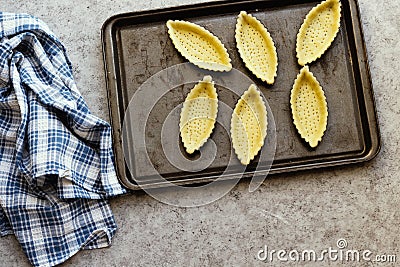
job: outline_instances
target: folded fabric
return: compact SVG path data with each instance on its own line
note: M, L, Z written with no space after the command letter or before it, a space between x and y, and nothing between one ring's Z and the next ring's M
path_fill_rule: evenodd
M77 88L73 78L71 64L61 43L42 21L29 15L0 12L0 207L0 235L14 234L31 262L34 266L53 266L64 261L81 249L90 249L108 246L115 231L116 225L107 198L126 192L117 179L114 167L110 125L106 122L92 115Z

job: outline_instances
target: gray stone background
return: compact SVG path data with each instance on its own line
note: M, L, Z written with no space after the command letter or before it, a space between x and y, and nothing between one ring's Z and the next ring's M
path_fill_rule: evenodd
M248 182L242 182L223 198L206 206L194 208L181 208L165 205L142 193L112 199L111 203L119 228L110 248L91 251L81 251L62 266L278 266L277 262L270 264L256 260L256 254L265 244L272 249L323 249L336 246L338 238L346 238L350 249L370 249L375 254L397 254L400 263L400 249L398 244L400 233L400 215L398 210L400 187L399 161L400 157L400 126L399 103L400 83L398 73L400 69L400 0L385 1L359 0L360 8L382 136L382 150L376 159L366 164L346 168L269 177L255 193L248 193ZM11 12L26 12L43 19L64 43L74 66L74 73L78 87L83 94L93 112L104 119L108 119L100 34L101 25L110 16L118 13L151 9L201 2L194 0L168 0L130 1L102 0L72 1L34 0L26 1L2 0L0 10ZM14 237L0 238L0 266L30 266ZM301 266L321 266L321 263L300 263ZM376 266L371 263L353 263L354 266ZM324 265L336 266L341 264L337 262L324 262Z

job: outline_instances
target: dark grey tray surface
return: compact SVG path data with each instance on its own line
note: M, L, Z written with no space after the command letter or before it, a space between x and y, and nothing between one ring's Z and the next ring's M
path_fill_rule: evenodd
M378 154L380 147L380 139L368 66L359 15L357 0L342 0L342 14L340 31L332 45L318 61L310 65L310 69L323 87L327 99L329 113L327 130L322 141L316 149L309 149L299 136L293 124L289 101L291 88L300 69L295 55L296 35L306 15L320 1L299 0L295 1L281 0L252 1L216 2L141 12L122 14L112 17L105 22L102 31L103 48L110 113L113 130L114 146L118 174L122 184L131 189L139 189L137 181L143 179L140 186L156 187L163 186L162 182L153 182L147 177L145 166L141 166L140 153L134 154L135 167L131 174L126 166L121 143L121 130L126 108L135 91L151 76L164 69L186 61L176 50L169 38L165 24L168 19L181 19L193 22L203 26L218 36L225 45L232 59L232 66L248 75L258 86L266 98L274 116L276 127L276 153L269 174L273 174L363 162L370 160ZM227 156L232 150L227 132L217 125L211 137L219 147L215 160L208 168L196 173L182 171L169 164L164 154L160 153L162 121L172 108L182 103L191 87L183 86L175 91L164 96L149 117L150 127L146 128L147 151L158 172L168 180L178 184L190 184L213 181L223 173L227 163ZM268 29L275 42L279 60L278 75L274 85L270 87L252 75L244 66L237 51L234 38L234 32L237 16L242 9L258 18ZM238 96L220 88L218 94L227 105L234 107ZM257 157L246 169L244 176L254 175L255 165L259 162ZM263 175L262 171L255 174Z

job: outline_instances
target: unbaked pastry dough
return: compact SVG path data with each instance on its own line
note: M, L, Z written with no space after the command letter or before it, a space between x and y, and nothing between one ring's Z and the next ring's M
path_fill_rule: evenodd
M246 66L255 76L269 84L273 84L277 73L278 60L275 46L270 34L260 21L259 21L254 17L242 10L239 15L237 21L235 33L237 48L242 59Z
M341 4L339 0L326 0L313 8L307 15L298 33L297 38L296 51L299 65L303 66L312 62L321 57L330 46L339 31L341 12Z
M236 105L231 120L231 132L232 144L236 154L237 154L238 158L243 165L248 165L258 153L264 144L264 140L267 134L267 112L265 104L256 86L253 83L243 94Z
M229 71L232 69L231 60L225 47L219 39L206 29L196 24L190 22L177 20L167 20L168 33L176 49L190 62L204 69L216 71Z
M294 125L295 125L299 133L312 148L316 147L319 141L321 141L327 126L328 110L325 96L321 86L314 76L309 70L308 65L302 68L295 81L291 93L290 101Z
M197 150L207 141L213 130L217 116L218 108L218 102L216 89L211 76L205 76L190 92L187 96L181 111L180 122L180 132L183 144L189 154L191 154L196 150Z

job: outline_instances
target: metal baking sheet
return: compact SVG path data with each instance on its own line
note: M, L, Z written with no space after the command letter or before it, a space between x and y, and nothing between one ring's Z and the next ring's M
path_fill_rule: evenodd
M380 147L380 138L366 54L360 21L357 0L342 0L342 14L340 31L333 44L319 60L311 64L310 68L324 89L327 98L329 113L327 130L320 145L315 149L310 149L302 140L293 125L289 101L291 88L300 69L295 55L296 35L308 11L320 2L305 0L264 0L262 1L224 1L117 15L110 18L103 24L102 35L104 57L110 114L112 124L117 171L122 184L131 189L139 189L143 186L152 187L162 187L166 184L152 181L146 173L147 167L141 163L142 152L133 150L134 169L130 172L127 168L121 143L121 129L127 105L135 92L151 76L164 69L186 61L175 49L168 35L165 24L168 19L181 19L193 22L203 26L218 36L226 46L232 60L233 67L248 75L258 86L266 98L274 116L276 127L276 153L269 174L281 173L364 162L372 159L378 154ZM169 181L184 185L213 181L222 174L226 167L228 155L232 152L228 133L217 125L211 137L218 146L218 152L212 164L203 170L195 173L180 170L172 165L161 151L161 127L166 114L182 102L193 85L179 88L164 96L155 107L149 116L146 129L147 152L151 157L152 162L157 171ZM242 9L252 14L265 24L274 40L279 58L278 75L274 86L269 86L254 77L244 66L235 47L234 32L237 16ZM234 107L238 97L222 90L218 92L228 106ZM254 166L257 162L257 157L246 170L243 176L263 175L263 171L255 172ZM229 179L235 175L228 175L222 178Z

